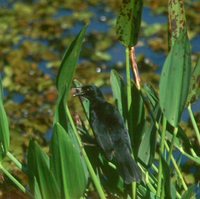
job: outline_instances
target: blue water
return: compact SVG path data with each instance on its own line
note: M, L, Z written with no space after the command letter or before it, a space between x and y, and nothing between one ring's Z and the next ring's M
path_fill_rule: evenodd
M25 98L25 96L19 93L14 93L12 97L12 99L15 103L20 104L24 102Z

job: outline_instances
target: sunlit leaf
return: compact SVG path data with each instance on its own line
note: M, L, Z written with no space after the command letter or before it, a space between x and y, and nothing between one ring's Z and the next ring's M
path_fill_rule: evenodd
M61 198L70 198L77 199L81 197L85 191L85 190L87 183L87 179L81 160L81 154L73 144L69 136L69 135L59 123L56 123L54 126L53 136L51 146L51 167L52 171L54 174L58 183L59 187L61 190Z
M60 194L59 190L58 185L54 176L50 170L49 162L49 158L48 157L42 150L38 144L32 140L31 140L29 145L28 152L28 163L29 177L29 181L30 187L33 193L34 193L35 190L38 190L38 186L43 199L51 199L60 198ZM35 178L37 181L38 185L35 184ZM38 191L37 194L38 196Z
M62 94L65 89L66 96L66 100L67 99L71 85L72 81L78 61L81 49L82 44L85 34L87 27L88 26L85 26L76 37L71 44L65 53L65 54L61 63L57 77L56 83L59 94L63 95Z
M125 120L126 118L127 120L127 107L126 88L124 82L122 78L117 72L118 71L112 70L111 72L110 79L113 95L114 98L119 111Z
M163 113L167 119L169 123L173 126L177 126L179 122L187 99L190 82L191 72L191 53L190 44L188 39L186 29L180 35L176 41L165 61L162 72L161 76L160 85L160 105Z
M141 0L123 0L121 7L120 12L117 19L116 30L117 35L120 41L127 47L131 47L135 45L136 45L138 39L139 29L140 31L141 17L142 13L143 1Z
M10 138L9 125L8 120L3 104L3 91L1 79L0 77L0 158L1 160L2 156L5 156L9 148L10 142Z

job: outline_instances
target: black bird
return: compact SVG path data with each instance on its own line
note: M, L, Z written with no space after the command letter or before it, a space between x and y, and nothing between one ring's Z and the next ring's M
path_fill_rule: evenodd
M124 180L127 185L133 181L140 182L142 177L141 170L133 159L131 154L132 152L130 140L129 135L124 123L123 119L118 110L118 109L106 101L100 89L93 85L87 85L81 87L75 88L75 92L74 96L81 96L87 98L90 102L90 123L94 131L95 136L97 141L101 148L104 152L108 160L115 160L118 171L121 176Z

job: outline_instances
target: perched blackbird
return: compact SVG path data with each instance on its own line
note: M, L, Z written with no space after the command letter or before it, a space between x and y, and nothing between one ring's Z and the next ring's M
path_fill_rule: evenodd
M141 170L133 159L131 154L132 152L130 140L128 132L126 128L122 117L119 112L117 108L116 108L105 100L103 95L100 89L93 85L87 85L81 87L75 88L75 92L74 96L81 96L87 98L90 102L90 123L94 131L95 136L98 143L104 152L108 160L115 160L118 171L121 176L124 180L126 184L128 184L134 181L139 182L142 177Z

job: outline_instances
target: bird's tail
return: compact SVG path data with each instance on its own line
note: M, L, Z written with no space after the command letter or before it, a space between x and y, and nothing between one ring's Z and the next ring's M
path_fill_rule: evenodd
M133 159L129 150L127 148L125 151L121 150L120 152L116 153L116 160L118 164L117 167L119 171L120 176L123 178L125 183L128 184L129 184L134 181L139 182L141 181L142 177L142 175L141 170L137 164Z

